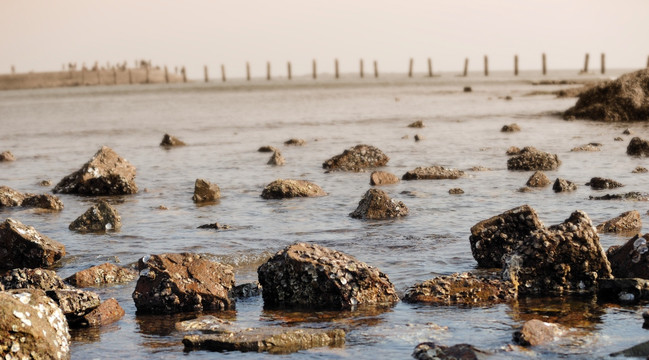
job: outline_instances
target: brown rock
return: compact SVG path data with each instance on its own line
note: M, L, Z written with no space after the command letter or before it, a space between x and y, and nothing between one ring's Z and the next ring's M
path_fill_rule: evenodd
M90 161L83 165L81 169L65 177L57 184L53 190L54 193L60 193L86 195L98 196L99 195L115 195L132 194L136 193L138 189L135 183L136 170L134 166L118 155L110 148L103 146L92 158Z
M521 129L519 125L515 123L511 123L513 124L505 125L501 128L501 132L517 132L521 131Z
M353 212L349 214L352 218L367 219L385 219L401 217L408 215L408 209L403 202L392 200L384 191L373 188L367 191L359 203L357 209Z
M573 152L594 152L601 151L601 148L602 144L596 143L591 143L587 144L572 148L570 151Z
M623 187L624 185L614 180L598 177L594 177L590 179L590 181L585 186L589 186L593 189L597 190L606 189L610 189L614 188Z
M627 192L629 193L617 194L608 194L601 196L589 196L589 199L594 200L624 200L641 201L645 201L649 200L649 195L638 192Z
M166 147L169 148L169 147L182 146L186 145L185 143L174 136L167 134L165 134L160 144L160 146Z
M640 166L638 166L631 172L634 173L645 173L649 172L649 170L644 167Z
M267 163L268 165L279 166L283 165L285 164L285 160L284 158L279 151L275 151L272 155Z
M425 342L417 345L413 352L412 357L418 360L474 360L483 359L489 356L490 354L474 347L474 346L467 344L458 344L448 347L450 346L439 345L432 342Z
M193 311L225 310L234 308L234 301L229 297L229 293L234 285L234 275L232 271L232 267L208 260L197 254L181 253L183 254L165 254L148 256L139 260L140 276L132 296L138 311L145 313L173 313Z
M49 290L46 292L48 296L54 300L59 306L68 320L69 327L79 327L83 316L91 311L100 305L100 300L99 295L93 292L76 289L56 289L54 290Z
M534 319L525 322L522 328L513 334L513 341L524 346L535 346L551 342L562 336L565 331L556 324L549 323Z
M89 327L93 327L104 326L116 322L124 316L125 312L123 308L119 304L116 299L110 298L102 303L92 311L84 315L80 321L80 326Z
M70 230L82 232L104 232L114 230L119 230L121 227L121 218L116 210L104 200L100 200L99 202L88 209L85 213L80 216L69 225Z
M51 210L58 211L63 210L64 206L60 199L54 195L46 194L35 195L33 194L26 194L26 197L20 206L25 207L34 207L38 208Z
M635 233L639 232L642 228L642 222L640 214L637 210L631 210L623 213L617 217L609 220L597 226L596 230L600 233L611 233L628 234Z
M472 92L472 88L470 86L466 86L463 88L463 92Z
M618 136L619 137L615 137L614 140L615 141L624 141L624 140L623 138Z
M413 128L423 128L424 126L423 122L422 120L418 120L408 125L408 127Z
M559 178L557 178L553 186L553 190L555 193L564 192L569 192L577 190L577 185L573 182L565 179Z
M378 305L387 306L395 304L399 299L393 285L385 274L349 255L314 244L297 243L281 250L258 268L258 277L263 289L264 306L269 308L289 306L305 308L351 309L359 305Z
M414 139L417 142L423 140L424 138L423 136L419 134L415 134Z
M611 246L607 251L606 254L611 266L613 276L617 278L638 278L649 279L649 250L647 246L647 242L645 237L641 237L637 234L622 245Z
M642 139L638 137L633 137L627 147L627 155L634 156L649 156L649 141Z
M231 228L231 226L226 224L220 224L217 222L214 223L206 224L198 226L198 229L209 229L222 230L226 230Z
M6 186L0 186L0 207L12 207L21 206L25 198L25 194L17 191Z
M198 203L201 202L209 202L217 200L221 197L220 189L217 184L213 184L203 179L196 179L195 184L194 194L192 198L193 201Z
M456 169L448 169L441 166L433 166L431 167L418 167L412 170L405 173L402 177L403 180L426 180L449 179L457 179L464 176L466 174L464 172Z
M333 171L353 171L358 172L368 168L385 166L389 162L389 157L385 155L382 151L375 147L362 144L346 150L341 154L335 156L323 163L323 168Z
M556 170L561 163L557 155L540 151L532 147L525 147L520 152L520 154L512 157L507 161L508 170L523 170L527 171L540 170L546 171L551 170Z
M68 289L69 287L56 273L55 271L37 268L36 269L24 268L17 268L5 272L0 278L0 284L6 289L37 289L41 290Z
M449 194L456 195L464 194L464 190L460 188L452 188L450 189L449 190Z
M22 267L34 268L41 267L50 267L53 265L65 255L65 246L62 244L38 233L33 227L24 225L18 221L9 218L0 225L0 270L12 269Z
M516 290L513 284L499 279L492 278L478 277L469 273L463 273L446 276L441 276L416 284L408 289L405 294L403 300L410 303L425 303L439 305L454 305L483 306L512 301L516 299Z
M548 177L541 171L535 171L533 175L531 175L526 184L526 186L539 188L547 186L551 183Z
M284 142L284 145L291 146L302 146L306 144L306 141L302 139L294 138L292 138Z
M511 252L522 243L524 239L534 231L545 228L534 209L527 205L523 205L478 223L471 228L471 235L469 239L473 256L478 263L478 267L493 268L499 268L503 266L503 257Z
M74 286L83 288L86 287L97 287L102 285L129 282L134 280L138 274L134 269L120 267L111 263L103 263L103 264L91 267L80 271L65 279L65 281Z
M272 146L261 146L258 150L258 152L277 152L278 150L278 149Z
M48 179L44 180L41 180L38 184L40 185L38 186L48 187L52 185L52 181Z
M522 150L519 148L515 146L510 146L506 151L506 155L511 156L516 155L520 155Z
M0 162L11 162L16 160L13 154L9 151L5 151L1 153L0 154Z
M200 317L175 323L175 329L182 332L195 331L199 331L205 333L232 333L234 328L231 322L221 319L212 315L202 315Z
M370 180L370 185L375 186L394 184L400 181L398 177L392 173L380 171L375 171L371 173Z
M278 199L298 197L315 197L324 196L327 194L319 186L311 182L303 180L278 179L267 185L262 192L261 197L265 199Z

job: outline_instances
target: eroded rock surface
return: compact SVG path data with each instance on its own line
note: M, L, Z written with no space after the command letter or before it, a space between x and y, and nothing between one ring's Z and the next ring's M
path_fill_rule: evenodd
M47 194L38 194L23 193L5 186L0 186L0 207L14 207L18 206L27 207L33 207L59 211L63 209L64 206L58 197Z
M300 197L312 197L325 196L326 194L319 186L309 181L303 180L277 179L266 186L262 192L261 197L265 199L276 199Z
M17 268L5 272L5 273L0 276L0 284L2 284L5 289L39 289L44 291L58 289L66 289L70 287L59 277L55 271L37 268L36 269L24 268Z
M104 263L78 272L65 279L65 281L72 285L79 287L96 287L108 284L120 283L124 283L132 281L137 277L138 273L133 269L120 267L111 263Z
M511 283L499 279L479 277L469 273L463 273L446 276L441 276L416 284L407 290L404 296L403 300L411 303L425 303L439 305L457 305L482 306L511 301L516 299L517 295L515 286Z
M65 255L65 247L64 245L41 234L32 227L24 225L18 221L9 218L0 224L0 270L4 270L23 267L30 268L51 267Z
M352 218L367 219L372 219L376 220L402 217L408 215L408 209L403 202L391 199L383 190L373 188L368 190L360 201L356 210L349 214Z
M507 166L508 170L519 170L530 171L539 170L546 171L555 170L560 166L561 162L556 154L552 154L540 151L533 147L524 147L520 152L520 153L510 158L507 162Z
M109 203L104 200L101 200L91 207L83 214L73 221L69 226L70 230L81 232L102 232L114 230L119 230L121 227L121 218L116 209L112 207Z
M93 292L69 288L71 289L56 289L46 291L47 295L55 301L63 312L67 319L70 327L78 327L82 317L100 305L100 299L99 295Z
M197 203L214 201L220 199L221 195L220 189L217 184L213 184L206 180L202 179L196 179L195 183L194 194L192 200Z
M333 171L353 171L358 172L370 168L385 166L390 158L379 149L373 146L361 144L346 150L341 154L335 156L323 163L323 168Z
M607 250L606 254L611 266L613 276L617 278L638 278L649 279L649 251L646 238L636 234L624 244L612 246Z
M412 170L405 173L402 177L403 180L426 180L449 179L457 179L464 176L465 174L463 171L455 169L450 169L440 166L433 166L431 167L418 167Z
M102 303L91 311L84 315L79 320L79 326L84 327L96 327L108 325L121 319L125 314L124 310L114 298L110 298Z
M597 231L601 233L615 233L626 234L635 233L639 232L642 228L642 222L640 214L637 210L634 210L625 212L620 215L601 224L596 227Z
M375 186L394 184L399 182L401 180L397 176L391 173L382 171L373 171L370 176L370 185Z

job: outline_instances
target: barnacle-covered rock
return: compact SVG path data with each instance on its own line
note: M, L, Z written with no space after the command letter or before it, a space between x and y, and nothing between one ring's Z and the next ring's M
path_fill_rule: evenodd
M72 285L79 287L95 287L108 284L120 283L124 283L132 281L137 277L138 273L133 269L121 267L111 263L104 263L78 272L65 279L65 281Z
M57 274L55 271L38 268L33 269L29 268L16 268L5 272L5 273L0 276L0 284L4 286L5 289L39 289L44 291L58 289L66 289L70 288Z
M649 279L649 249L647 246L647 235L641 237L637 234L624 244L612 246L607 250L606 254L611 266L613 276L617 278L638 278Z
M614 180L598 177L594 177L590 179L590 181L585 186L589 186L593 189L597 190L606 189L610 189L614 188L623 187L624 185Z
M69 229L80 232L104 232L113 230L117 230L121 228L121 218L116 209L112 207L109 203L104 200L101 200L91 207L83 214L76 219L69 225Z
M22 193L6 186L0 186L0 207L12 207L21 206L26 196Z
M574 191L577 189L577 185L573 182L565 179L559 178L557 178L553 186L553 191L557 193L564 192L569 192Z
M25 225L18 221L9 218L0 224L0 270L10 269L24 267L30 268L49 267L53 265L65 255L65 247L64 245L41 234L32 227Z
M450 169L440 166L433 166L431 167L418 167L412 170L405 173L402 177L403 180L427 180L450 179L457 179L462 177L466 174L463 171L455 169Z
M381 220L379 219L387 219L401 217L408 215L408 209L403 202L393 200L382 190L373 188L368 190L360 201L356 210L349 214L352 218Z
M353 171L358 172L368 168L385 166L389 162L389 157L383 153L380 149L370 145L360 144L346 150L341 154L335 156L323 163L323 168L334 171Z
M407 290L403 299L405 302L416 303L423 303L439 305L459 305L482 306L511 301L515 300L517 296L515 286L511 283L500 279L492 278L478 277L469 273L464 273L447 276L441 276L416 284Z
M278 199L300 197L314 197L325 196L326 194L321 187L309 181L303 180L277 179L266 186L262 192L261 197L265 199Z
M544 172L540 171L535 171L530 177L526 183L527 186L532 187L541 188L539 187L544 187L550 184L550 180L549 179L545 174Z
M101 304L99 295L90 291L68 288L70 289L59 289L49 290L46 292L48 296L54 300L59 306L68 320L69 327L78 327L83 317Z
M632 210L623 213L617 217L609 220L597 226L597 231L601 233L611 233L630 234L639 232L642 228L642 222L640 214L637 210Z
M540 151L533 147L524 147L520 152L520 153L510 158L507 162L507 166L508 170L522 170L526 171L543 170L543 171L556 170L561 163L557 155Z

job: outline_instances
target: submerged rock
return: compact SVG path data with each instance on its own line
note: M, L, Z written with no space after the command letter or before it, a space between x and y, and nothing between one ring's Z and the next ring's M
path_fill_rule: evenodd
M199 331L205 333L232 333L234 328L231 322L218 318L212 315L203 315L197 318L183 321L175 323L175 329L182 332L195 331Z
M413 128L423 128L424 126L423 122L422 120L418 120L408 125L408 127Z
M285 160L284 158L279 151L275 151L271 156L268 162L267 161L267 165L278 166L284 165L285 164Z
M513 284L499 279L479 277L469 273L463 273L446 276L441 276L416 284L408 289L405 294L403 300L412 303L423 303L439 305L459 305L482 306L511 301L515 300L517 296L515 288Z
M566 332L556 324L549 323L534 319L525 322L522 328L513 334L513 341L524 346L535 346L554 341Z
M569 192L577 190L577 185L573 182L565 179L559 178L557 178L552 188L555 193L565 192Z
M418 167L412 170L405 173L402 177L403 180L426 180L449 179L457 179L464 176L465 174L463 171L455 169L450 169L440 166L433 166L431 167Z
M474 346L467 344L458 344L448 347L450 346L439 345L432 342L425 342L417 345L413 352L412 357L418 360L477 360L489 357L489 353L476 348Z
M112 207L109 203L104 200L101 200L91 207L83 214L73 221L69 226L70 230L81 232L104 232L114 230L119 230L121 227L121 218L116 209Z
M641 300L649 300L649 280L640 278L618 278L610 279L600 279L598 282L598 297L603 300L617 303L634 304Z
M36 289L43 290L66 289L70 288L56 273L55 271L37 268L36 269L24 268L16 268L6 272L0 276L0 284L6 289Z
M62 244L43 235L36 231L33 227L24 225L18 221L10 218L0 224L0 270L2 270L25 267L29 268L50 267L62 258L65 254L65 246Z
M394 184L400 182L399 178L395 175L391 173L382 171L375 171L371 173L370 180L370 185L375 186Z
M198 226L198 229L211 229L222 230L226 230L232 228L228 225L224 224L219 224L217 221L216 223L206 224Z
M349 255L314 244L298 243L289 246L276 254L258 268L258 279L263 288L264 307L278 307L291 306L305 308L349 309L361 305L376 305L389 306L395 304L399 299L393 285L385 274Z
M99 196L100 195L114 195L133 194L139 191L135 182L136 171L135 167L108 147L103 146L81 169L65 177L54 187L53 192L58 193Z
M278 199L300 197L314 197L325 196L326 194L319 186L309 181L303 180L277 179L266 186L262 192L261 197L265 199Z
M278 149L272 146L262 146L256 151L261 152L277 152L278 150Z
M544 228L535 210L527 205L523 205L478 223L471 228L470 244L472 253L477 262L479 267L492 268L499 268L503 266L503 256L509 254L518 246L522 244L524 239L534 231Z
M550 184L550 179L541 171L535 171L533 175L532 174L526 183L527 186L532 187L539 188L547 186Z
M341 154L337 155L326 161L322 164L323 168L332 171L351 171L358 172L369 168L385 166L389 162L389 157L376 147L368 145L361 144L346 150Z
M348 215L353 218L366 219L373 219L377 220L382 219L387 219L401 217L408 215L408 209L403 202L392 200L383 190L372 188L367 191L359 203L358 208Z
M633 137L627 147L626 154L632 156L649 156L649 141L642 139L638 137Z
M572 148L570 151L573 152L594 152L601 151L601 148L602 144L596 143L591 143L587 144Z
M521 131L521 129L519 125L515 123L511 123L513 124L505 125L501 128L501 132L517 132Z
M649 251L646 238L636 234L624 244L612 246L607 250L606 254L611 266L613 276L617 278L638 278L649 279Z
M622 234L635 233L639 232L642 228L642 221L639 212L636 210L632 210L623 213L617 217L609 220L597 226L597 231L601 233L618 233Z
M5 151L1 153L0 154L0 162L11 162L16 160L14 155L9 151Z
M221 197L220 189L217 184L213 184L206 180L202 179L196 179L195 183L194 194L192 200L197 203L204 202L209 202L217 200Z
M168 147L182 146L186 145L185 143L174 136L167 134L165 134L159 146Z
M291 146L302 146L306 144L306 141L302 139L294 138L292 138L284 142L284 145Z
M590 179L590 181L585 186L589 186L593 189L597 190L606 189L610 189L614 188L623 187L624 185L614 180L598 177L594 177Z
M111 263L104 263L78 272L65 279L65 281L72 285L79 287L96 287L109 284L124 283L132 281L136 278L138 274L136 270L128 268L120 267Z
M544 152L538 150L533 147L524 147L519 154L512 157L507 161L508 170L522 170L526 171L543 170L543 171L556 170L561 163L557 155Z
M197 254L182 253L180 254L165 254L148 256L139 260L140 276L132 296L138 311L144 313L163 313L163 314L194 311L225 310L234 308L234 301L229 297L229 293L234 285L234 276L231 266L208 260Z

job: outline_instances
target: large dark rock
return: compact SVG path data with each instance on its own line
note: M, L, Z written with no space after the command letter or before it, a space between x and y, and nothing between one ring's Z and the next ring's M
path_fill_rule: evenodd
M412 170L405 173L402 177L403 180L427 180L450 179L457 179L464 176L465 174L462 170L452 169L445 168L441 166L433 166L431 167L418 167Z
M91 207L83 214L76 219L69 225L69 229L80 232L104 232L114 230L119 230L121 227L121 218L116 209L112 207L109 203L104 200L101 200Z
M514 332L513 337L514 342L524 346L535 346L554 341L565 333L565 330L556 324L544 322L540 320L535 319L526 321L521 329Z
M403 299L405 302L416 303L424 303L438 305L451 305L484 306L515 300L517 296L515 287L512 283L498 279L492 278L478 277L469 273L463 273L446 276L441 276L416 284L407 290Z
M10 218L0 224L0 270L4 270L23 267L31 268L46 267L50 267L53 265L65 255L65 246L62 244L43 235L36 231L33 227L24 225L18 221Z
M617 278L638 278L649 279L649 249L647 246L647 241L645 237L641 237L637 234L622 245L611 246L607 251L606 254L611 266L613 276Z
M47 194L41 194L39 195L20 192L5 186L0 186L0 207L14 207L18 206L27 207L33 207L54 210L62 210L64 206L58 197Z
M139 191L135 182L136 171L135 167L108 147L103 146L92 158L77 171L63 178L53 189L54 193L60 193L86 195L98 196L99 195L114 195L133 194Z
M217 184L213 184L206 180L202 179L196 179L195 183L194 194L192 200L197 203L204 202L208 202L215 201L221 198L221 194L220 189Z
M368 190L360 201L356 210L349 214L352 218L367 219L374 219L376 220L402 217L408 215L408 209L403 202L393 200L382 190L373 188Z
M418 360L476 360L490 358L488 352L478 349L471 345L467 344L458 344L451 346L447 346L436 344L432 342L425 342L417 345L413 352L412 357Z
M132 281L138 276L137 272L133 269L120 267L111 263L104 263L78 272L65 279L65 281L72 285L79 287L96 287L108 284L120 283L124 283Z
M0 292L0 358L5 359L41 359L64 360L70 358L70 338L68 324L63 313L57 304L47 296L44 291L33 289L22 289Z
M370 185L374 186L394 184L400 182L399 178L395 175L391 173L382 171L373 171L370 176Z
M335 156L323 163L323 168L334 171L353 171L358 172L368 168L385 166L389 162L389 157L384 154L381 150L373 146L361 144L346 150L341 154Z
M642 139L638 137L633 137L627 147L626 154L632 156L649 156L649 141Z
M261 197L265 199L278 199L298 197L314 197L325 196L326 194L319 186L309 181L303 180L277 179L266 186L262 192Z
M593 189L597 190L606 189L610 189L614 188L623 187L624 185L614 180L598 177L594 177L590 179L590 181L585 186L589 186Z
M399 300L396 290L386 275L378 270L346 254L317 245L298 243L287 247L276 254L258 268L258 274L259 282L263 288L264 305L271 308L275 307L292 306L304 308L350 309L360 305L392 305Z
M544 227L537 214L534 209L527 205L523 205L478 223L471 228L471 235L469 239L473 256L478 263L478 267L493 268L499 268L503 266L503 256L510 253L518 246L522 245L524 239L534 231Z
M132 296L138 311L144 313L173 313L194 311L225 310L234 308L234 301L229 297L229 293L234 285L234 276L231 266L208 260L197 254L183 253L179 254L165 254L148 256L139 260L140 276Z
M540 170L544 171L555 170L560 166L561 162L556 154L552 154L540 151L533 147L524 147L519 154L512 157L507 161L507 166L508 170L520 170L529 171Z
M44 291L58 289L66 289L70 288L56 273L55 271L37 268L36 269L24 268L17 268L5 272L5 273L0 276L0 284L2 284L5 289L39 289Z
M538 188L547 186L551 183L550 182L549 178L541 171L535 171L533 175L532 174L526 183L526 185L530 187L534 187Z
M598 280L612 277L611 267L599 242L599 237L588 215L579 210L572 213L570 217L561 224L538 230L533 232L523 240L522 244L504 258L503 278L517 285L519 295L557 295L575 293L590 293L595 291Z
M644 69L638 71L626 74L613 81L599 84L581 94L575 106L569 109L564 114L564 118L572 117L582 119L589 119L609 122L632 121L645 121L649 120L649 69Z
M596 227L597 231L601 233L609 233L630 234L639 232L642 228L642 222L640 214L637 210L631 210L623 213L617 217L609 220L601 224Z
M186 145L185 143L174 136L167 134L165 134L160 144L160 146L166 147L166 148L178 146L182 146Z

